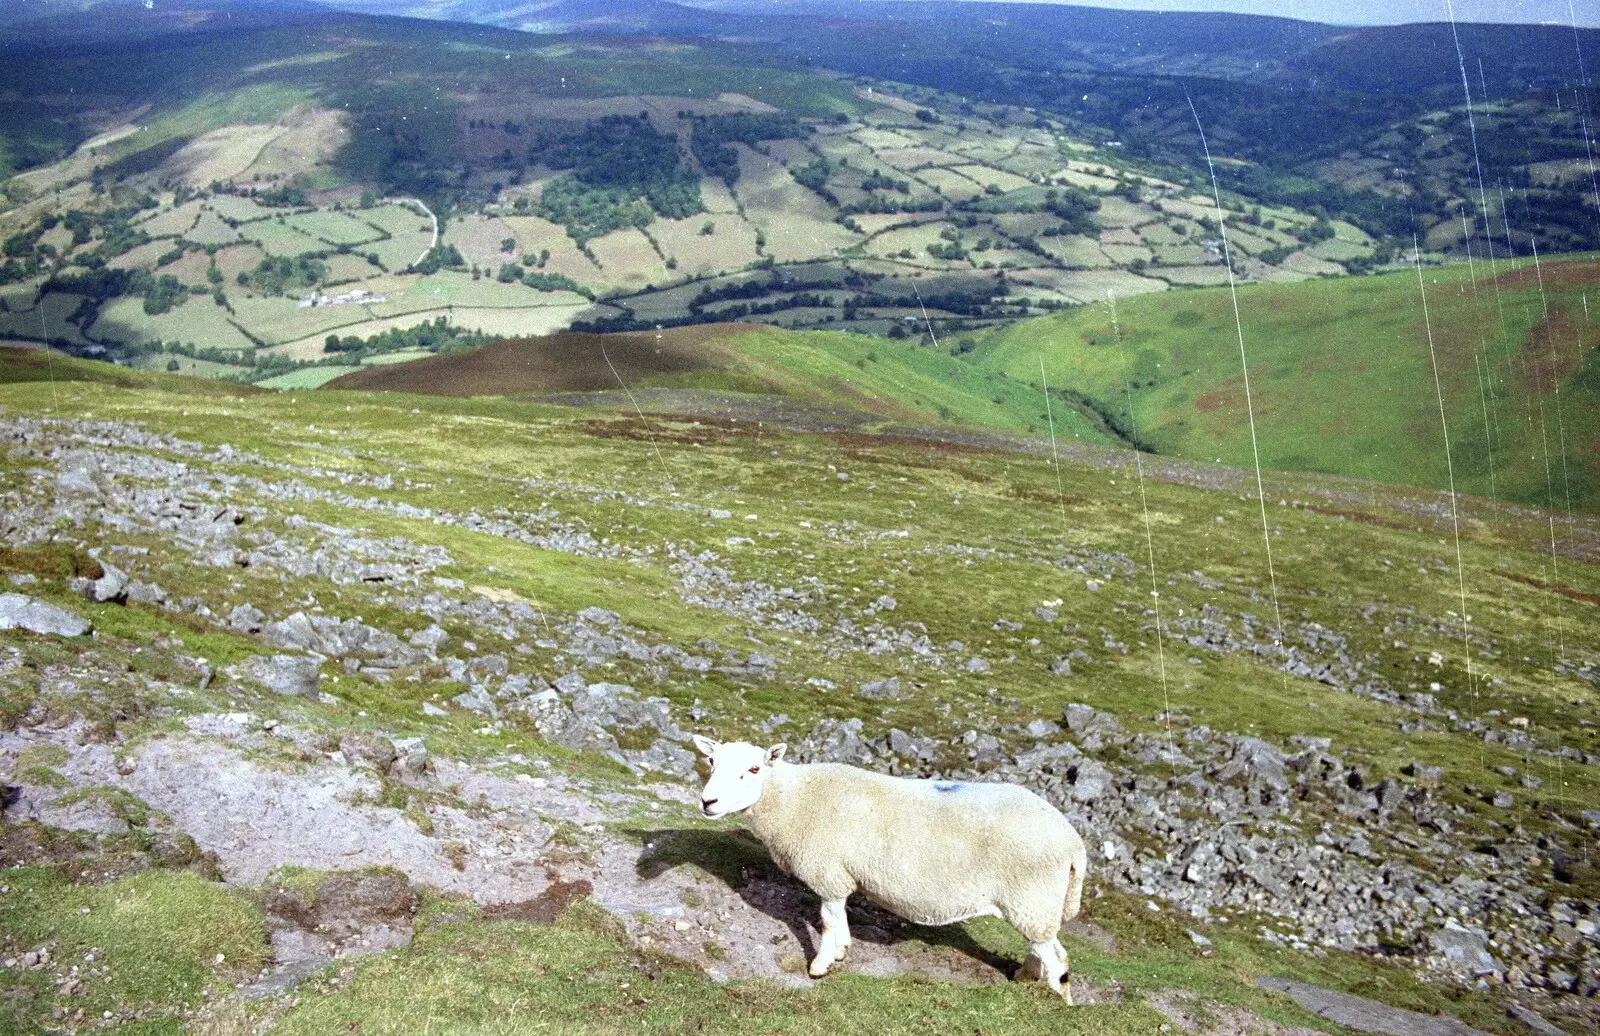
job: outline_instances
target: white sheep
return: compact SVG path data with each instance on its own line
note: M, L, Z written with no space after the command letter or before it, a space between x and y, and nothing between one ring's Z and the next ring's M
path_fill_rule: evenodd
M895 778L839 764L794 764L783 762L784 743L767 749L745 742L718 743L696 734L693 742L712 762L701 803L705 816L719 817L741 812L780 868L805 882L821 899L821 938L809 974L821 978L852 943L844 908L848 895L857 892L908 920L925 925L943 925L978 916L1001 916L1028 940L1031 952L1025 974L1036 966L1051 988L1071 1003L1068 956L1058 937L1060 924L1078 915L1088 859L1083 840L1061 813L1034 793L1014 785Z

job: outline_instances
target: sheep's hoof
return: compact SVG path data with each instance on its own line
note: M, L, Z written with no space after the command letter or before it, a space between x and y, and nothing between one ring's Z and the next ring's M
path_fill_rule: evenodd
M820 954L811 962L808 971L809 975L813 978L820 978L826 975L834 959L829 959Z

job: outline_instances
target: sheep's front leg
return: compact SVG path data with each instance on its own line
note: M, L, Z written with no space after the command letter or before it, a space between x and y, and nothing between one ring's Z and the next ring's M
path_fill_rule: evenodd
M810 975L818 979L827 973L832 964L842 959L851 942L844 899L824 901L821 907L821 932L818 951L809 968Z
M1070 985L1070 965L1066 951L1057 938L1045 942L1031 944L1030 948L1033 958L1037 960L1041 974L1052 990L1063 997L1068 1005L1072 1004Z

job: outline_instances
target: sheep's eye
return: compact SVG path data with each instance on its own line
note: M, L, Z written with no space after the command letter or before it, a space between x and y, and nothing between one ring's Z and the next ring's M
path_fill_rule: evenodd
M753 766L747 771L751 774L757 774L761 771L759 766Z

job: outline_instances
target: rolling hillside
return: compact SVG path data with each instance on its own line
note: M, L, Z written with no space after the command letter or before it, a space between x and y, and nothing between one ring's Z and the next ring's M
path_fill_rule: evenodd
M92 635L0 629L0 765L5 778L0 954L0 1030L236 1034L785 1033L826 1036L1123 1036L1216 1016L1237 1032L1322 1032L1330 1025L1268 982L1291 978L1512 1036L1529 1032L1505 1010L1529 1003L1570 1032L1594 1031L1600 941L1560 936L1594 911L1600 871L1584 849L1600 784L1594 715L1600 521L1582 517L1549 585L1542 510L1473 505L1458 561L1436 497L1318 476L1268 474L1276 573L1268 576L1250 476L1211 465L1147 460L1140 473L1127 449L1070 459L847 430L818 433L592 410L515 401L346 392L195 394L193 379L116 384L127 371L77 360L52 384L0 357L5 597ZM835 976L801 981L816 901L731 822L701 817L688 732L789 744L792 756L956 781L1013 780L1058 803L1094 849L1081 919L1066 931L1080 1003L1068 1010L1037 983L1012 982L1027 945L995 918L932 929L904 924L864 903L850 911L860 939ZM1448 917L1480 929L1507 981L1480 985L1440 948ZM1467 665L1456 610L1469 601L1473 665Z
M1047 415L1043 395L1009 378L913 343L844 333L796 332L752 325L720 324L672 328L659 333L588 334L566 333L493 343L470 351L448 353L396 364L368 367L327 382L328 389L395 392L443 396L538 396L562 393L633 392L616 407L695 412L731 392L740 395L743 412L775 418L796 403L845 426L882 421L1044 434L1052 421L1060 441L1099 444L1118 442L1094 412L1057 397Z
M1423 267L1457 489L1565 509L1600 507L1600 329L1590 320L1600 269L1594 258L1501 266L1492 277L1486 264ZM1331 472L1439 489L1449 484L1421 294L1416 271L1401 271L1374 277L1243 287L1239 299L1262 465L1272 469ZM1127 415L1129 394L1138 437L1161 453L1247 466L1253 462L1238 339L1229 291L1224 288L1104 303L1029 321L977 338L972 357L979 366L1036 381L1042 359L1052 385L1072 386Z

